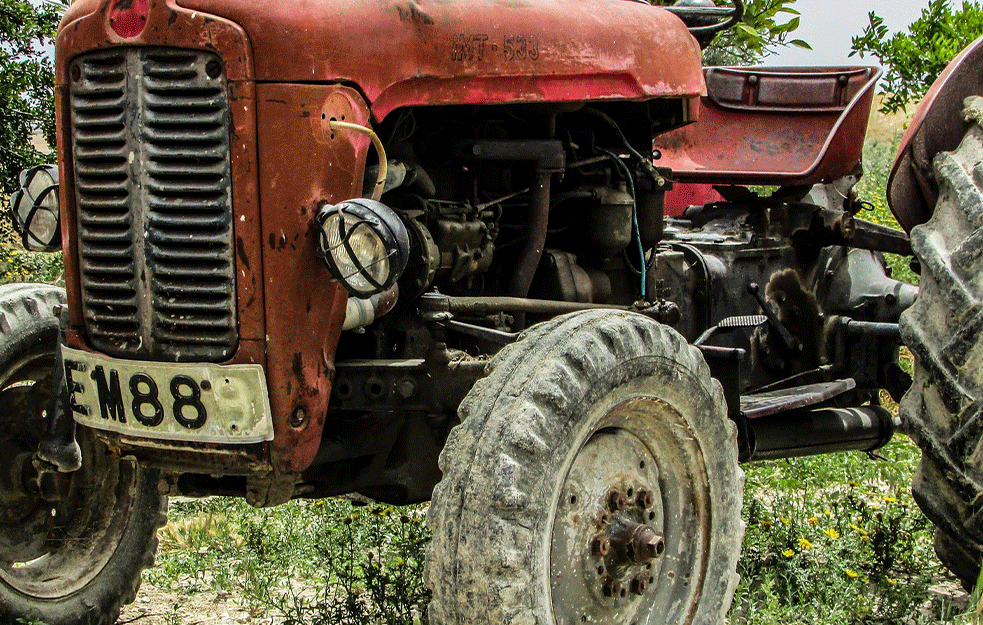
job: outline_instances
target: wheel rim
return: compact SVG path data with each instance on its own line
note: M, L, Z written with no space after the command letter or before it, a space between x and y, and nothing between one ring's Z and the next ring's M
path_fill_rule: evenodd
M550 581L554 618L557 624L601 623L642 625L646 623L687 622L694 612L702 590L711 509L703 457L682 416L670 406L654 398L639 397L620 403L601 416L573 459L558 494L551 538Z
M89 430L79 428L77 439L82 450L83 468L73 474L48 474L42 477L34 468L32 460L44 427L44 413L50 397L50 373L56 364L55 356L51 352L34 354L9 368L0 386L0 501L8 510L0 514L0 580L21 594L44 600L55 600L79 591L95 578L110 560L132 510L136 494L136 468L133 462L115 460Z

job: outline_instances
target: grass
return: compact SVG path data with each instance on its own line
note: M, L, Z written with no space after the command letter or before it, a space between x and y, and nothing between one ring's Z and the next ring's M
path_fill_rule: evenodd
M209 499L200 501L178 501L172 506L170 523L161 530L157 565L144 574L152 584L181 593L213 591L235 594L254 614L273 614L279 622L297 624L425 623L429 594L422 584L423 556L429 535L425 525L425 507L354 506L348 501L337 499L292 502L272 510L254 510L239 499Z

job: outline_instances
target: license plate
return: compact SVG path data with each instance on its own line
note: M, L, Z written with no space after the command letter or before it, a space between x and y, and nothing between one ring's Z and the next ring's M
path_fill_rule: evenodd
M76 422L89 427L135 436L178 441L235 444L248 444L272 440L274 434L272 417L264 374L261 365L224 365L185 363L165 363L123 360L61 347L70 406Z

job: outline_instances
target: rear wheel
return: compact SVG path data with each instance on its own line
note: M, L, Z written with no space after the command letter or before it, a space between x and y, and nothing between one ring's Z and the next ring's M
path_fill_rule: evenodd
M158 492L157 473L140 468L132 457L120 458L98 440L92 431L81 427L76 435L82 452L82 469L71 474L38 473L32 460L43 432L51 389L51 373L57 362L58 322L51 309L64 302L64 291L47 285L9 285L0 287L0 623L38 620L50 625L108 625L114 622L122 605L135 599L142 569L152 564L156 545L156 531L165 521L166 500Z
M912 247L922 267L920 291L915 304L901 318L902 337L916 357L913 385L902 401L901 413L909 433L924 452L912 486L915 500L937 527L935 546L940 559L970 589L977 581L983 556L983 402L983 188L983 129L978 125L983 115L983 98L971 98L967 100L967 117L973 123L957 150L936 155L934 163L940 194L931 220L911 230Z
M735 428L727 418L722 392L699 353L672 330L639 315L609 311L589 311L565 316L530 329L518 343L503 350L491 361L489 375L478 382L461 407L462 424L453 431L440 459L444 478L435 491L428 520L434 532L425 576L434 596L429 613L436 624L722 623L737 583L736 566L743 529L740 517L743 474L738 466Z

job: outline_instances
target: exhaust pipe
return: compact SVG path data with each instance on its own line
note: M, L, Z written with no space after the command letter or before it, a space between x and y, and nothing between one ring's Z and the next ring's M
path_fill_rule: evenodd
M900 420L883 407L872 405L852 408L829 408L814 410L798 410L747 420L752 451L749 460L769 460L816 455L842 451L873 451L882 447L890 441L895 431L900 425Z

